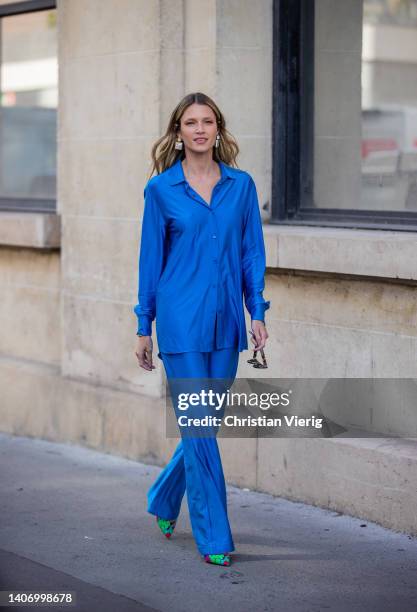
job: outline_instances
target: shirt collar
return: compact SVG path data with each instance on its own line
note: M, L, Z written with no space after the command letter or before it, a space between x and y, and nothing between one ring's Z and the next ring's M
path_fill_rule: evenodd
M170 174L170 185L175 185L183 182L187 182L183 169L180 156L168 170ZM235 179L231 171L228 166L221 161L218 161L221 173L221 177L219 182L222 183L228 179Z

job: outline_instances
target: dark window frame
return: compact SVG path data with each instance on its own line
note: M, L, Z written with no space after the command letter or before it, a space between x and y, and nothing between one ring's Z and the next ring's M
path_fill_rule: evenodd
M327 226L362 229L377 229L411 231L417 231L417 212L382 211L308 207L313 195L313 185L314 167L313 148L314 86L314 0L273 0L273 67L272 108L272 202L270 224L301 226Z
M56 198L38 198L0 197L0 211L27 212L56 213ZM0 19L6 17L13 16L40 11L48 10L57 8L57 4L56 0L27 0L3 5L0 5ZM0 55L0 66L2 60Z

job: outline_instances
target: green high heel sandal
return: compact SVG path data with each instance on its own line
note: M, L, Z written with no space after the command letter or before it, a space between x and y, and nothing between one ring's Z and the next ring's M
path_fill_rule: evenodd
M156 519L158 526L165 537L170 538L174 530L176 524L176 520L163 519L157 516L156 515Z
M223 554L208 554L204 555L204 560L208 563L215 564L223 566L230 566L231 562L231 558L228 552Z

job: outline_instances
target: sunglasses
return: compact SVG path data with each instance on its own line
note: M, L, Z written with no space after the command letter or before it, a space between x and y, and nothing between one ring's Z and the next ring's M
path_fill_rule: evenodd
M264 351L261 347L260 351L262 360L262 363L258 360L256 356L258 351L254 350L253 354L253 358L247 360L247 364L248 363L252 364L254 368L260 368L264 369L268 367ZM249 330L249 332L255 339L255 336L252 330Z

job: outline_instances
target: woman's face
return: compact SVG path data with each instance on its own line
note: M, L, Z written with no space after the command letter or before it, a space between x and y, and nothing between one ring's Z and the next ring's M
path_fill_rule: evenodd
M198 153L206 152L214 146L217 130L216 118L211 106L193 103L184 112L181 118L179 134L184 143L184 147Z

